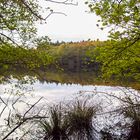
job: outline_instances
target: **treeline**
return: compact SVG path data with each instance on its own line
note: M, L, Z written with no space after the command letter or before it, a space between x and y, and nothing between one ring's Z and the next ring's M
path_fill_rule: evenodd
M2 45L0 48L0 70L18 69L33 70L41 70L45 71L49 69L66 71L75 72L83 72L87 71L94 72L99 76L106 79L106 78L117 79L122 81L126 80L132 82L140 81L140 59L139 55L140 49L140 43L138 42L133 45L129 44L132 42L128 42L126 44L125 40L119 41L110 40L104 41L98 41L100 40L93 41L69 42L53 43L47 38L41 38L36 41L35 47L29 48L19 47L15 47L11 45Z
M84 71L99 71L99 66L100 68L99 61L98 63L92 59L90 58L92 57L88 56L88 52L94 50L96 47L101 46L105 43L104 42L98 41L83 41L79 42L75 42L65 43L64 42L57 46L52 46L48 48L47 45L40 46L36 49L46 51L52 56L56 58L56 64L59 68L64 70L65 71L77 72Z
M97 41L91 41L73 42L67 43L63 42L57 43L59 42L53 43L48 41L48 39L38 39L32 48L26 48L21 46L19 47L8 44L0 46L0 68L5 70L13 67L18 68L31 69L35 69L39 68L45 70L47 69L49 64L49 68L55 69L55 68L63 70L76 72L83 71L94 71L92 70L98 71L99 69L99 65L95 61L91 60L90 56L87 55L87 52L92 50L96 48L94 47L100 46L104 43L103 42Z
M81 71L92 71L96 72L104 78L107 79L109 78L124 81L126 80L132 82L136 81L140 81L140 42L131 43L133 42L126 39L122 39L121 41L110 40L104 41L98 41L100 40L94 41L87 41L75 42L65 43L63 42L57 46L57 45L53 46L48 49L48 47L44 46L38 46L37 50L47 50L50 55L54 57L55 56L58 67L66 71L80 72Z

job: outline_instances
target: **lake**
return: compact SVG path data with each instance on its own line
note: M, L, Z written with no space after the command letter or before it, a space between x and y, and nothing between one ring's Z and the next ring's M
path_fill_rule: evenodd
M0 115L1 119L1 124L2 128L0 133L5 134L7 120L15 114L26 115L26 117L33 116L38 113L44 115L47 111L48 106L52 106L59 103L66 104L72 102L77 99L89 99L91 103L100 108L97 113L95 118L93 118L93 122L95 126L96 130L96 139L100 140L101 138L100 132L107 129L114 135L119 139L123 139L125 135L129 132L126 127L124 129L123 126L130 123L131 118L125 118L121 111L121 107L127 107L129 103L125 104L125 103L129 97L134 103L138 103L140 98L139 91L135 90L130 87L126 87L114 85L110 86L104 85L96 79L96 74L92 73L66 73L58 72L60 73L54 72L50 72L48 73L40 73L40 76L31 74L27 76L23 75L17 79L16 75L4 77L0 77L3 81L0 86L1 92L0 90L1 100L1 108L0 106L1 111ZM8 128L7 133L11 131L16 125L17 122L13 122L12 126ZM18 135L22 135L24 131L25 126L21 129L15 131L19 134ZM29 129L30 133L35 130L37 126L34 125L34 127ZM15 133L9 136L16 140L17 134L16 136ZM38 138L31 138L30 134L30 138L27 136L23 139L36 139ZM1 135L1 139L4 137Z

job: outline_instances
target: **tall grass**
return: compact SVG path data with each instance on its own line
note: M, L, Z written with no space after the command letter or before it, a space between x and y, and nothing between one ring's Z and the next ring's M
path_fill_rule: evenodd
M95 117L97 110L97 108L96 107L90 104L89 105L87 100L81 100L77 99L76 101L72 101L72 103L70 103L70 105L60 104L50 108L49 111L50 116L49 119L42 121L41 122L41 126L43 129L45 133L44 140L93 140L93 128L94 128L92 123L94 115Z
M93 140L93 129L94 129L92 121L93 121L93 117L96 116L97 109L98 108L91 104L89 104L88 100L84 99L86 100L78 100L78 99L72 103L69 108L71 109L68 112L68 117L70 129L70 132L73 137L75 137L75 139L82 140L88 139L89 140Z
M50 116L48 120L45 120L41 122L41 125L44 131L45 131L45 135L44 140L63 140L68 139L68 127L69 129L68 124L67 117L65 117L65 113L63 111L62 106L60 103L59 105L55 105L55 106L50 108L49 110L49 114Z

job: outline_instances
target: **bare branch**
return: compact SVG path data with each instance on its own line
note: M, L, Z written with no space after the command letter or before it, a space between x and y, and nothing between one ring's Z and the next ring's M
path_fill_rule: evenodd
M65 13L61 12L55 12L51 11L44 19L45 20L49 18L52 14L61 14L65 16L67 16Z
M16 42L6 35L2 33L0 33L0 35L4 37L10 41L17 46L20 47ZM1 38L0 36L0 40L3 40Z
M16 130L27 121L29 120L38 119L48 118L45 116L34 115L33 117L25 117L28 112L33 108L34 108L37 103L39 103L39 101L44 97L41 97L38 101L33 104L24 114L22 118L21 116L21 119L19 123L5 136L3 136L5 137L1 139L4 140L8 138L11 134L15 132L15 130Z
M35 103L24 113L23 118L25 118L26 114L37 104L40 102L41 99L42 101L43 97L42 97Z
M24 1L26 0L21 0L21 1L28 10L35 16L39 19L42 20L44 20L41 16L34 12L32 8Z
M72 5L77 6L78 4L78 2L74 3L73 4L73 0L70 2L69 1L69 0L60 1L50 0L46 0L46 1L55 3L59 4Z

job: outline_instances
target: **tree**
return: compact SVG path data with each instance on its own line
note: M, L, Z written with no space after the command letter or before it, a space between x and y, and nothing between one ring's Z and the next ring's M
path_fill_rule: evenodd
M0 39L1 43L7 43L7 41L9 41L15 44L16 44L18 40L18 43L20 38L20 41L24 42L28 40L30 38L36 33L36 29L33 23L39 19L42 20L43 18L39 15L38 8L39 10L39 5L34 1L36 0L30 1L20 0L10 0L4 1L6 0L1 0L0 3L0 26L1 24L0 31ZM18 37L18 39L14 39L17 37Z
M65 15L64 13L60 12L56 12L49 8L50 7L45 7L46 9L47 10L43 11L44 9L39 3L37 0L0 0L0 40L1 44L9 42L15 44L23 43L24 44L33 38L37 31L35 24L36 21L45 22L49 16L50 17L53 14L61 14ZM71 4L76 5L72 2L74 1L65 0L65 1L42 0L42 2L49 2L61 4ZM42 16L43 12L47 14L46 15L45 17Z
M28 50L22 48L27 47L29 47L29 43L34 41L36 37L37 29L35 25L38 22L45 23L48 18L53 14L61 14L65 15L65 13L61 12L57 12L48 7L44 7L40 4L38 0L0 0L0 69L1 67L5 69L7 69L10 65L14 66L12 64L20 66L21 63L23 67L24 65L28 64L29 67L39 66L40 65L45 64L45 65L51 62L52 58L51 56L44 52L38 52L35 50L28 49ZM65 1L42 0L42 2L48 2L60 4L69 4L74 5L76 4L72 2L74 1L65 0ZM36 45L45 46L45 44L49 39L45 37L40 39L36 40L38 44ZM46 42L43 40L47 39Z
M111 28L109 36L112 40L109 45L108 43L106 47L102 47L100 57L101 62L102 61L103 65L103 69L104 73L110 75L110 77L113 73L118 74L122 73L122 75L125 75L129 73L129 76L133 74L136 79L140 80L140 28L140 1L138 0L103 0L105 1L99 0L94 0L85 3L89 6L91 12L93 12L102 19L98 20L98 22L102 24L97 24L97 26L102 26L101 29L105 27L109 27Z
M45 37L38 38L34 40L34 44L36 44L37 49L42 50L46 50L50 48L51 44L51 39L47 36L43 36Z
M101 20L98 20L98 22L101 22L103 26L109 26L113 25L113 27L111 31L109 32L111 33L110 36L111 38L116 39L128 38L129 40L133 39L134 40L139 40L140 38L140 9L140 1L138 0L103 0L105 1L99 0L94 0L90 2L89 5L91 12L95 12L96 14L97 15L101 17Z

